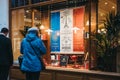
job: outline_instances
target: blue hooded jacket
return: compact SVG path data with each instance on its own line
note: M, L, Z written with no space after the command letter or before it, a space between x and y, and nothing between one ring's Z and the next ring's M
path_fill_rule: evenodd
M41 71L41 65L40 61L34 51L35 50L37 54L40 56L44 55L46 52L46 48L41 39L36 35L36 31L31 31L31 33L30 31L22 41L21 44L21 46L20 51L22 55L23 53L23 61L21 65L21 70L33 72ZM33 50L30 45L29 42L30 42L33 47L35 49Z

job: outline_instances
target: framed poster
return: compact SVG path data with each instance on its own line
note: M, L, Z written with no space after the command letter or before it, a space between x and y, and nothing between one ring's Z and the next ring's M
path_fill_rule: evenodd
M82 7L76 8L67 9L51 12L51 28L53 31L50 39L52 40L50 40L51 54L52 52L56 53L54 52L59 53L71 53L73 54L74 52L77 53L75 52L79 53L83 53L84 51L84 10L85 12L84 8L85 9L83 5ZM73 27L74 28L78 28L78 29L75 34Z

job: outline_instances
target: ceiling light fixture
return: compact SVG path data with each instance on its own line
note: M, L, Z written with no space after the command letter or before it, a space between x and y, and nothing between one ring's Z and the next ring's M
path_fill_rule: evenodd
M26 13L29 13L31 11L27 10L26 9Z
M115 6L112 6L112 9L115 9Z
M105 6L106 5L109 3L105 2Z

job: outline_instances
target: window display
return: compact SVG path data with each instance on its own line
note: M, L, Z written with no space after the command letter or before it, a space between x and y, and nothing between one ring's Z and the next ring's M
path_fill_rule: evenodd
M71 74L69 78L70 80L72 75L74 80L75 78L78 79L78 77L74 77L74 71L78 76L82 75L84 76L79 79L84 79L83 77L91 79L99 79L95 77L99 77L101 79L105 77L105 79L110 78L108 79L113 79L113 76L115 76L115 80L119 79L116 77L120 74L116 74L112 73L113 74L103 72L103 71L116 72L120 72L119 61L119 54L116 54L112 56L109 55L109 53L112 53L112 47L109 48L111 52L106 51L107 55L103 57L106 62L105 64L103 62L103 58L102 58L104 53L101 50L97 49L98 45L102 45L103 47L104 43L100 37L103 37L101 36L96 37L99 32L99 28L101 31L104 26L102 20L106 18L106 14L109 10L113 10L115 13L117 7L115 2L117 1L115 0L100 0L98 3L98 0L42 0L47 2L38 2L41 0L16 0L16 3L18 1L26 1L30 2L23 6L15 6L10 9L10 10L12 14L12 21L10 21L11 31L11 36L13 44L14 56L15 61L19 55L19 48L20 44L19 44L23 37L20 33L19 29L20 30L24 30L24 26L33 26L37 24L40 29L41 35L40 33L41 38L44 42L47 48L47 53L44 57L45 62L47 66L47 70L44 72L46 72L50 73L50 77L49 78L51 78L51 72L53 74L53 78L58 79L60 79L66 74L64 73L66 71ZM98 44L94 37L100 39L101 43L103 44ZM119 53L114 49L113 48L114 53ZM97 74L98 75L103 75L101 76L93 76ZM102 32L99 33L105 36ZM114 62L114 65L109 63ZM65 74L62 75L61 75L61 71L63 73ZM47 75L43 72L47 77L48 78L48 75ZM115 45L109 45L112 46L117 46ZM31 1L33 1L32 3L31 5ZM109 21L113 21L115 20L111 20ZM100 65L102 64L106 66ZM57 72L59 72L56 76ZM81 73L80 75L77 73ZM114 26L115 28L115 25L111 25ZM109 65L106 64L107 62ZM68 76L64 77L67 77L67 80ZM117 61L116 59L117 56ZM111 77L108 76L110 75Z

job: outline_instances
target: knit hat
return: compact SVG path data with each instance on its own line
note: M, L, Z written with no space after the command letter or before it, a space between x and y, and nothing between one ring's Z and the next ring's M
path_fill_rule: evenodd
M34 31L38 31L38 28L36 27L31 27L33 28L29 28L28 31L29 32Z

